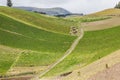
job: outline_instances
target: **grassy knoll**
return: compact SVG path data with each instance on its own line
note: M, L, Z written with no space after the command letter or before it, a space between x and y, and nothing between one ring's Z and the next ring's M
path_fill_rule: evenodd
M37 26L39 28L40 28L54 32L62 33L65 34L69 34L70 26L74 25L75 23L68 20L65 20L61 18L50 17L38 14L39 13L30 12L18 9L5 7L0 7L0 12L1 12L6 15L8 15L12 17L20 20L31 24Z
M64 53L69 47L73 41L76 37L74 37L66 35L54 33L45 31L28 25L22 23L8 17L1 14L0 15L0 45L8 46L12 48L22 49L23 51L21 54L20 59L16 62L15 66L20 66L18 67L25 66L47 66L55 61L64 54ZM9 67L10 67L16 56L13 55L17 55L17 53L13 53L15 54L10 56L13 56L7 59L10 60L10 64L9 65L6 63L6 59L0 59L0 65L3 65L0 68L0 73L8 70ZM5 52L6 57L7 58L7 52ZM4 56L4 54L0 54L0 56ZM4 69L5 65L7 68ZM8 53L8 55L10 54L12 53ZM0 52L2 52L1 49ZM3 69L4 71L2 71Z
M46 74L46 76L57 75L57 74L61 74L65 72L75 70L73 69L79 68L86 65L91 63L111 53L119 49L120 49L120 39L119 35L120 37L119 31L120 33L120 26L118 26L113 28L97 31L91 31L85 32L85 34L82 40L81 40L76 48L66 59L56 66L56 67Z

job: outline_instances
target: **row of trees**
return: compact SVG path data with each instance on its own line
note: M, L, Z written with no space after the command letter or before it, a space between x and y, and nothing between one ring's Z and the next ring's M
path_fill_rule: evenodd
M120 2L117 4L116 4L115 8L116 8L120 9Z

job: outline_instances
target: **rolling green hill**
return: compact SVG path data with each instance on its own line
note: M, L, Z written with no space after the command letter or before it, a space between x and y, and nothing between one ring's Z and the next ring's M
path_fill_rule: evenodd
M65 59L53 69L44 76L50 76L63 74L64 73L69 72L76 69L80 69L80 68L85 66L107 55L108 55L113 52L119 49L120 49L120 39L119 35L120 37L119 31L120 33L120 26L119 26L112 28L103 30L95 31L89 31L85 32L85 34L83 38L79 43L75 50Z
M0 13L4 13L3 14L18 20L25 23L41 29L42 29L53 32L65 34L69 34L70 26L76 25L74 22L67 20L59 18L53 17L51 17L47 16L32 12L30 12L18 9L5 7L0 7Z
M3 46L8 46L13 49L18 49L22 50L20 52L16 52L11 50L11 52L7 51L3 49L0 49L0 52L3 52L0 55L0 72L1 74L5 74L7 70L11 67L12 64L15 60L17 56L18 58L18 54L21 54L19 59L15 62L14 66L18 66L21 67L26 66L30 67L31 65L34 66L47 66L54 62L60 57L64 54L64 53L69 47L73 41L76 37L72 37L72 36L55 33L50 32L46 31L43 30L29 25L23 24L25 23L20 22L2 14L0 14L0 45ZM5 64L6 68L4 66ZM5 60L4 58L5 56Z

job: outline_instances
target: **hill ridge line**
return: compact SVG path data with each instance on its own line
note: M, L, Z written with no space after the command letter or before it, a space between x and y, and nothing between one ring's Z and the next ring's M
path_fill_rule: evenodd
M80 34L74 41L70 47L65 53L64 56L57 61L53 64L44 72L35 76L34 79L30 79L33 80L40 80L42 79L38 79L42 77L52 69L58 64L63 61L66 57L70 55L77 45L84 35L84 31L82 27L80 30Z
M28 25L32 27L34 27L38 29L44 30L45 31L54 33L58 34L69 35L67 34L61 33L53 31L43 28L40 26L35 25L28 22L24 21L21 20L8 15L9 14L7 14L0 12L0 14L8 17L14 20L24 24Z

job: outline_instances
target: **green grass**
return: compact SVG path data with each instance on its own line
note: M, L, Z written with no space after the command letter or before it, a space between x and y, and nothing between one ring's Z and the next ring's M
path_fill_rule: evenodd
M119 16L120 14L120 9L116 9L112 8L110 9L106 9L102 11L97 12L92 14L89 14L89 16Z
M6 47L2 48L4 47L0 45L0 75L2 75L6 74L7 71L11 66L15 60L16 58L14 57L17 57L19 53L18 51L11 51L11 49L7 49Z
M104 16L98 16L100 17L93 16L95 17L91 16L93 17L89 16L85 16L81 17L69 17L65 19L76 22L91 22L103 20L110 19L112 17Z
M54 62L64 54L64 53L69 47L76 37L71 37L73 36L66 35L55 33L45 31L28 25L22 23L8 17L4 15L0 14L0 45L8 46L12 48L26 50L22 52L20 58L16 63L15 66L23 66L21 67L30 66L47 66ZM9 57L11 58L9 66L6 62L6 60L3 60L0 64L4 66L0 66L0 73L3 72L2 73L8 70L8 69L11 65L14 60L13 57ZM4 54L0 54L1 57ZM11 54L10 52L8 55ZM1 49L0 52L2 52ZM17 55L17 54L18 53L14 54ZM3 71L1 70L5 70ZM7 54L6 55L7 57ZM5 68L6 67L8 68Z
M119 31L120 33L120 26L117 26L117 27L109 29L97 31L93 31L85 32L85 34L82 40L81 40L76 48L68 57L49 72L44 76L51 76L60 74L64 73L68 71L71 71L77 68L80 68L93 62L117 50L120 49L120 39L119 35L120 37Z
M30 12L18 9L6 7L0 7L0 12L6 14L4 15L8 15L12 17L28 23L36 26L39 28L41 28L49 31L54 32L65 34L69 34L70 27L74 25L75 25L75 23L71 21L60 18L50 17L36 13L32 12Z

